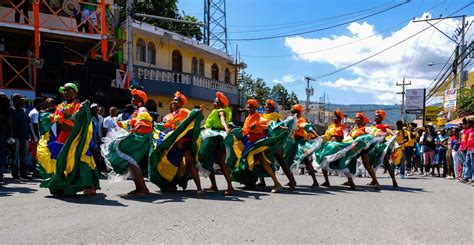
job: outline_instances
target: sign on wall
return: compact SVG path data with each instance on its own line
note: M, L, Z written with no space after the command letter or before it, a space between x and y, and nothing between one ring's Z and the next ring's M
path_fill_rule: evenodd
M405 91L406 105L406 113L409 114L422 114L423 112L425 92L425 89L409 89Z

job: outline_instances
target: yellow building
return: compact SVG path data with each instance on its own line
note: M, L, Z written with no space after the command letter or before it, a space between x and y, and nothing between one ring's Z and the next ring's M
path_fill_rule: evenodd
M233 107L238 107L239 101L238 89L235 83L237 70L232 57L220 51L187 37L162 29L146 23L133 23L133 39L134 75L152 100L157 104L157 110L160 115L168 114L172 97L176 91L180 91L187 96L189 102L186 108L192 108L196 106L203 106L205 115L209 114L213 107L211 102L214 100L216 91L221 91L225 93ZM124 57L127 57L128 48L124 44Z

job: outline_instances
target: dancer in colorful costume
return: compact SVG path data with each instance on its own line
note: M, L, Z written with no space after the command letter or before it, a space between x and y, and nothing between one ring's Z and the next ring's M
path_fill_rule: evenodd
M296 128L292 134L292 138L290 139L288 144L285 145L285 153L284 158L286 163L293 169L299 169L300 164L303 163L308 171L313 180L312 189L319 187L318 181L317 181L314 168L310 159L315 151L319 149L322 141L315 131L303 116L302 117L303 109L300 103L292 106L291 110L291 114L293 114L296 119ZM296 183L293 177L293 183L296 187ZM290 183L290 189L292 189L291 182Z
M356 113L354 119L355 119L356 127L352 128L349 134L350 140L354 142L352 150L355 153L351 156L346 156L345 161L349 161L351 162L348 167L352 174L356 173L357 159L360 157L365 168L374 182L374 186L377 190L380 186L376 178L375 172L373 169L369 159L369 149L379 142L380 142L380 139L375 138L370 135L372 131L372 127L369 125L370 121L363 112Z
M101 153L109 167L113 169L113 173L109 176L114 176L114 173L120 175L125 175L131 172L136 189L128 193L128 195L143 196L148 195L149 191L145 183L140 165L148 165L148 161L149 153L152 147L152 119L144 105L148 98L144 91L137 89L131 90L132 99L132 103L136 108L130 120L122 121L118 121L118 127L109 132L103 139L104 142L101 146Z
M92 129L91 114L88 100L80 104L77 100L78 86L73 83L68 83L60 88L60 93L64 95L65 100L62 104L58 105L55 112L49 115L49 121L48 123L43 113L41 129L43 135L41 141L38 146L38 155L39 171L45 178L40 186L48 188L53 195L72 195L82 191L87 195L96 195L96 189L100 189L98 170L89 150L89 146L92 139ZM50 136L48 132L54 122L59 124L61 131L57 138Z
M232 181L229 168L226 164L226 152L230 152L232 146L226 145L226 138L230 136L231 130L228 126L232 118L232 113L229 107L229 102L227 97L221 92L217 92L216 97L213 103L214 104L214 108L208 117L205 122L205 129L201 131L200 137L200 144L198 157L200 165L200 169L205 176L209 175L211 183L211 186L205 190L218 191L218 188L216 182L214 170L214 163L218 164L227 182L227 189L224 193L225 196L234 195L234 190L232 186Z
M269 132L270 137L266 137L265 131L268 126L268 121L263 118L257 111L258 103L254 98L247 101L247 109L249 114L244 123L242 131L243 139L245 143L245 148L239 161L232 173L232 179L242 184L246 185L246 189L255 189L256 178L270 176L274 183L272 193L278 192L282 186L281 185L275 175L275 168L272 159L278 148L278 144L283 142L286 138L284 132L274 136L273 132ZM272 130L278 128L269 128Z
M289 163L286 162L284 158L284 147L288 144L281 144L280 149L276 152L274 156L278 163L289 180L288 186L290 191L294 190L296 186L296 182L294 178L293 172L290 170ZM279 123L283 117L278 113L274 111L278 108L276 104L273 100L267 100L265 106L265 113L261 116L270 122L274 122ZM260 183L256 185L262 188L266 186L264 178L260 178ZM292 134L288 133L289 139L285 141L291 141L291 135ZM295 124L295 122L291 122L291 125ZM295 120L289 118L288 120Z
M391 130L389 125L382 123L386 116L386 112L382 110L376 110L374 120L375 123L371 133L372 137L382 137L382 139L379 143L375 144L368 150L369 154L369 159L374 169L376 169L383 164L388 171L392 179L393 187L397 189L398 185L395 179L394 171L389 161L392 151L395 145L396 138ZM376 185L377 183L376 179L373 178L372 182L368 185Z
M163 191L170 192L178 190L176 185L180 185L183 189L187 189L187 181L190 179L189 172L197 187L196 195L200 196L204 194L201 186L195 158L198 150L197 141L200 131L200 124L203 118L201 110L197 109L190 111L184 107L187 103L187 98L180 92L176 92L171 105L171 112L165 116L163 124L158 125L157 129L162 131L161 136L154 150L151 155L151 162L149 170L149 176L151 181L159 187Z
M342 120L345 116L341 110L334 110L333 123L330 124L323 137L325 143L323 145L321 149L316 154L317 161L321 166L325 181L322 185L328 187L330 186L328 175L328 170L341 171L345 174L348 180L348 181L342 184L347 185L354 191L355 187L351 173L347 168L349 163L345 158L347 153L352 150L353 146L351 142L343 142L343 140L348 134L346 129L346 125L342 123Z

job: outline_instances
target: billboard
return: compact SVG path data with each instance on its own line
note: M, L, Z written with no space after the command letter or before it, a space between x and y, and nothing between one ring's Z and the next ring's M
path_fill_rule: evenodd
M442 111L443 111L443 107L439 106L429 106L425 107L424 121L425 125L429 123L434 123L432 124L437 125L438 118L438 114Z
M457 89L453 88L445 91L444 98L444 108L447 110L455 109L456 105L457 91Z
M405 105L406 113L409 114L421 114L423 113L424 103L425 93L425 89L407 89L405 93L405 99L406 103Z

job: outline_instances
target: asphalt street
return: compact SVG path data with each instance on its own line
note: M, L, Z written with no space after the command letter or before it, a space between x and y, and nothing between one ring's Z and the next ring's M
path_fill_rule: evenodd
M134 188L132 180L113 183L103 179L99 193L96 197L82 196L55 198L50 195L48 189L39 188L39 182L11 182L7 176L6 185L0 189L0 244L28 244L103 243L107 244L164 243L276 243L280 244L297 243L328 243L332 244L351 243L404 243L473 244L474 225L473 220L473 186L445 179L426 177L414 177L398 181L401 187L397 190L392 190L390 180L383 174L380 179L383 188L379 192L364 184L370 181L366 178L355 178L359 190L353 191L341 185L345 178L331 176L333 187L310 190L310 176L295 176L299 186L295 192L270 193L271 186L257 191L238 191L235 197L224 197L222 192L208 193L200 199L194 195L194 185L190 183L188 191L169 194L161 194L154 184L146 182L153 194L144 198L133 199L123 195ZM220 189L225 187L224 176L217 176ZM202 178L203 186L208 186L210 180ZM285 176L278 176L282 183L286 183ZM318 174L318 180L322 182L322 176Z

